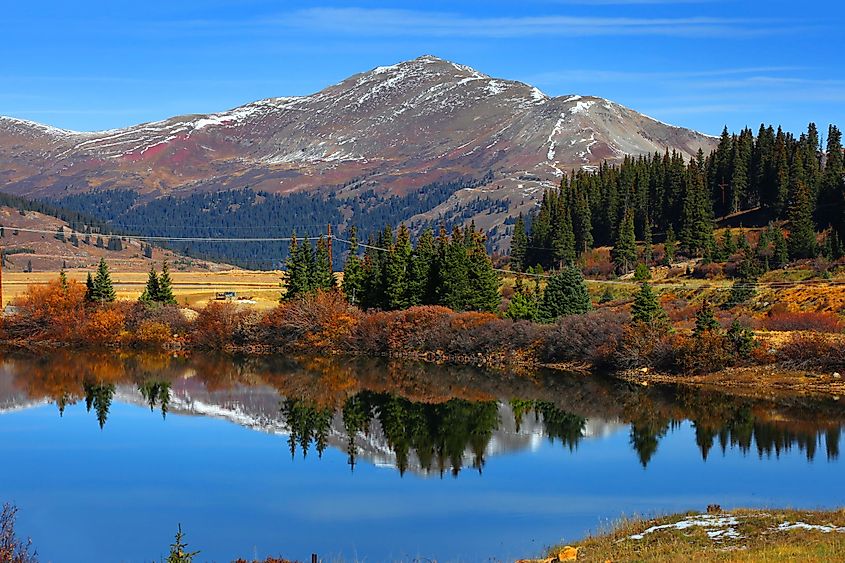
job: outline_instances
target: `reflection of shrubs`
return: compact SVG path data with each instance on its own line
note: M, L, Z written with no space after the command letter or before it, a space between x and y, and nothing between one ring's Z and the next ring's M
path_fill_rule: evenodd
M23 541L16 537L15 527L17 508L9 504L4 504L0 516L0 561L14 563L37 563L37 557L29 552L32 544L31 540Z
M767 330L778 331L809 331L833 333L837 333L842 332L845 326L839 316L834 313L828 312L792 312L780 310L773 310L763 321L763 325Z
M612 354L614 345L622 337L624 326L629 322L629 316L625 313L617 312L607 309L600 309L584 315L564 317L558 320L544 337L541 352L541 359L548 362L565 361L588 361L598 365L606 363Z

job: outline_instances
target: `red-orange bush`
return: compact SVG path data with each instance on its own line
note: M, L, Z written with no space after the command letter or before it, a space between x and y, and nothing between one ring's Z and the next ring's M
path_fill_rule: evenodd
M17 315L4 319L3 327L7 337L15 339L37 339L66 341L74 338L77 334L79 326L85 317L85 286L71 280L63 287L59 280L55 280L45 285L30 285L26 291L14 304L20 310Z
M203 309L199 311L199 315L195 321L190 334L190 340L196 346L201 348L221 350L234 344L234 334L247 313L233 303L217 302L211 302Z
M767 330L778 331L809 331L831 333L841 333L845 329L845 325L839 316L831 312L794 312L779 310L773 310L768 316L763 319L763 325Z
M345 347L348 337L358 323L361 313L357 308L349 304L341 293L334 291L317 291L280 305L266 316L261 323L264 335L269 342L278 346L314 349L331 349L335 350Z
M142 346L160 347L171 340L172 336L171 328L166 324L158 321L148 320L144 320L135 328L130 337L130 343Z
M122 336L124 328L125 316L119 307L106 305L97 307L90 312L81 327L79 335L81 341L88 344L113 344L118 342Z
M845 368L845 346L842 340L831 335L819 333L810 334L804 333L793 334L788 342L777 351L777 357L780 362L789 367L802 368L841 369Z

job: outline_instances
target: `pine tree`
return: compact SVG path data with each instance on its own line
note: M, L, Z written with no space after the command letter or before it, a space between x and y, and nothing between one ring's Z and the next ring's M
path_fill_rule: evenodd
M820 181L819 200L819 211L818 215L820 227L834 226L841 234L845 234L845 220L843 216L845 212L845 183L843 183L843 175L845 175L845 162L843 162L843 155L842 136L840 130L834 125L829 126L824 172Z
M521 277L516 278L515 291L509 302L508 307L504 314L505 318L510 318L516 320L527 320L534 321L538 320L539 308L538 295L526 287Z
M520 272L524 271L527 265L525 262L528 248L528 239L524 219L521 212L516 221L511 241L510 260L510 266L513 271Z
M664 265L669 266L673 263L675 257L677 242L672 226L670 225L667 230L664 246Z
M549 278L548 283L543 294L539 309L539 318L544 322L553 322L558 317L585 313L591 310L592 306L587 288L580 270L574 267L566 267Z
M329 255L328 246L328 242L322 235L318 240L316 246L316 250L313 255L313 261L311 262L309 270L310 286L308 292L318 290L328 291L336 287L336 281L334 277L333 269Z
M576 258L575 242L575 238L572 224L571 215L568 209L562 209L559 214L558 221L553 226L552 245L554 262L559 267L573 264Z
M706 298L703 302L701 307L696 315L696 320L693 334L698 337L706 333L711 333L716 331L719 329L719 325L715 318L713 310L708 300Z
M93 280L92 301L99 303L113 302L116 298L116 294L113 286L108 267L104 258L101 258L98 266L97 273Z
M91 272L88 272L86 281L86 285L85 302L95 302L94 295L94 281Z
M309 292L313 289L313 281L314 261L312 249L309 241L305 240L300 243L297 239L295 232L291 238L286 266L285 292L282 298L284 300L290 300L298 296L303 295Z
M631 318L633 322L641 323L655 327L665 327L668 323L668 316L660 304L657 297L652 287L648 282L644 282L635 297L631 312Z
M409 292L411 305L431 305L437 302L436 282L438 254L434 234L432 228L426 228L418 240L411 258L411 273L409 281Z
M469 294L472 290L469 284L469 263L466 246L461 232L456 226L450 241L446 244L441 264L439 270L439 279L438 290L440 303L445 306L457 311L465 310Z
M485 236L473 228L471 244L467 252L469 285L471 289L466 306L467 310L487 312L497 312L501 303L501 297L499 292L500 280L485 247Z
M772 233L773 255L773 265L777 268L783 268L789 264L788 246L782 230L779 228L775 228Z
M409 278L412 250L410 239L410 232L403 223L397 234L396 241L391 247L387 258L385 288L388 308L401 310L410 306L410 297Z
M643 261L646 266L650 266L653 259L653 245L651 221L649 217L646 217L643 229L643 240L644 244L643 251Z
M630 272L636 261L637 255L636 243L634 225L634 214L633 209L626 209L619 227L617 239L612 250L612 257L616 267L619 272L624 274Z
M176 300L172 288L172 281L169 272L169 265L166 259L163 261L161 273L158 278L158 290L156 294L155 301L168 305L176 305Z
M144 303L152 303L158 301L159 289L159 278L154 266L151 266L148 277L147 283L144 291L138 300Z
M68 280L64 266L60 269L59 277L60 287L62 291L67 292L68 288Z
M181 523L178 527L174 542L171 546L170 553L165 563L192 563L194 557L200 553L199 551L191 552L187 551L187 544L184 540L184 535L181 528Z
M705 192L702 174L694 163L690 163L687 174L687 179L681 218L681 228L680 241L685 252L692 256L702 256L708 249L713 250L713 224L712 203Z
M349 251L344 269L342 284L342 290L347 300L352 304L356 304L360 301L363 294L363 267L362 260L358 254L357 227L351 226L349 234Z
M816 257L817 251L815 227L812 216L813 204L808 188L804 180L803 167L801 156L798 152L794 158L791 174L791 204L789 210L790 235L788 241L790 257L796 259Z

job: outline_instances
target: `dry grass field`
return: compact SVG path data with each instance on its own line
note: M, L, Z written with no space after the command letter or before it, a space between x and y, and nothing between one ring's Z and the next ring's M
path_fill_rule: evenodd
M277 271L230 270L219 272L185 272L171 271L174 293L180 305L195 306L202 306L213 300L218 292L232 291L236 293L237 298L248 298L256 303L244 303L258 308L269 309L277 304L281 293L280 281L282 273ZM43 284L58 277L58 272L3 272L3 305L12 302L25 291L28 286L34 284ZM111 272L118 299L137 299L143 292L147 278L147 272L124 272L117 270ZM68 277L84 283L89 270L73 269L67 271Z

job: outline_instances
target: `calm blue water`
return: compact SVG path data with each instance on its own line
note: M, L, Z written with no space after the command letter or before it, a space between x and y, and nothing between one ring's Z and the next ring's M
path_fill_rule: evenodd
M704 509L706 505L828 507L845 505L839 432L842 422L835 404L790 406L710 397L704 412L725 411L724 419L714 415L709 435L680 413L697 411L672 393L656 394L611 384L591 389L587 396L604 396L575 419L562 409L530 411L516 430L512 392L527 393L519 384L500 383L500 395L481 402L493 420L465 433L451 430L481 416L472 400L446 412L391 393L370 397L357 379L357 387L331 394L366 398L382 416L402 401L404 436L419 446L435 432L407 429L427 417L426 428L438 428L446 446L466 451L456 476L454 462L421 463L411 446L407 464L397 462L404 445L374 417L365 431L358 432L353 471L341 405L324 426L314 423L306 457L298 446L292 459L288 429L301 424L283 409L285 373L255 370L250 383L230 382L224 385L185 362L159 370L170 382L166 419L157 404L151 411L137 389L138 371L126 370L117 378L103 428L98 424L96 403L89 413L82 389L60 416L55 399L27 387L28 373L38 371L20 357L0 369L0 444L0 499L19 506L18 534L31 536L42 562L150 561L165 557L179 522L191 548L201 550L198 561L230 561L238 557L281 555L306 561L314 551L323 558L374 561L424 559L443 561L509 560L539 554L546 545L574 540L622 515ZM562 399L578 383L559 388L534 383L535 393L558 393ZM318 385L325 375L297 372L289 378ZM565 418L565 433L549 421L553 416ZM712 444L704 461L701 444ZM158 370L144 368L144 377L154 376ZM317 446L320 427L325 447ZM481 387L494 377L484 373Z

